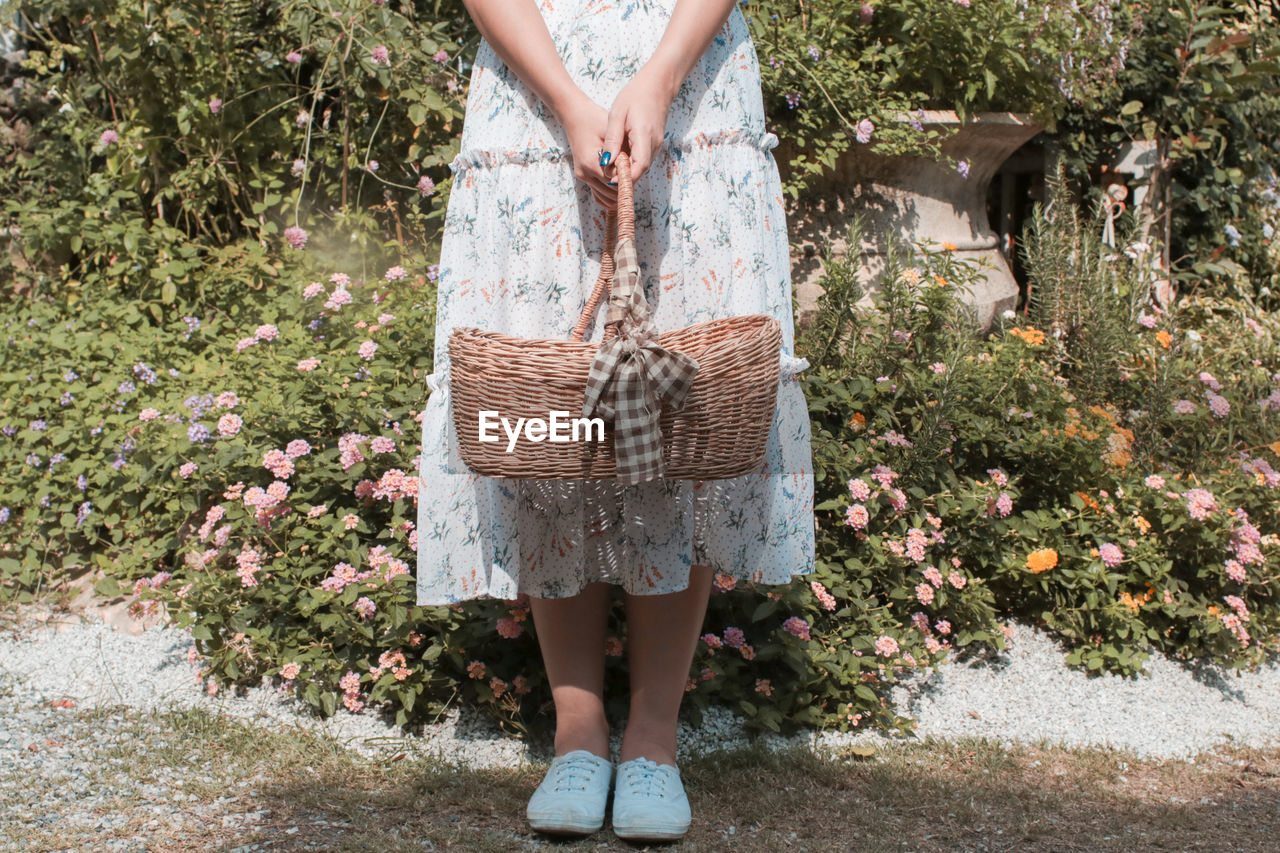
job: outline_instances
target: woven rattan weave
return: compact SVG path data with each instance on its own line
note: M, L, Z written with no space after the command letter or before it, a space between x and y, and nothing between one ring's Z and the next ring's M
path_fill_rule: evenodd
M606 213L605 242L598 280L568 340L518 337L471 327L456 327L449 336L451 412L461 458L472 471L487 477L557 479L610 479L616 477L611 425L606 425L604 440L532 441L523 436L513 443L499 429L500 441L480 441L480 412L496 412L513 425L519 418L547 420L555 410L577 418L582 410L589 369L600 343L583 340L592 317L607 294L615 271L614 245L634 235L634 196L629 157L624 150L617 158L618 203ZM779 378L781 330L777 320L761 313L706 321L659 334L661 347L688 355L698 362L698 372L680 411L662 410L661 421L664 479L714 480L743 476L761 467L774 415ZM604 342L619 334L615 324L606 324Z

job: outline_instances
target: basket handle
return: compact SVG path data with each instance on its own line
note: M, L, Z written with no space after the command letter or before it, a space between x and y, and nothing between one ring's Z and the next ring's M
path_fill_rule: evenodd
M570 341L583 341L586 328L600 303L608 293L615 270L614 252L616 243L628 238L634 238L634 200L629 154L624 151L618 151L615 169L619 184L617 206L608 209L604 228L605 240L598 280L571 334ZM617 322L606 325L603 340L608 341L617 334Z

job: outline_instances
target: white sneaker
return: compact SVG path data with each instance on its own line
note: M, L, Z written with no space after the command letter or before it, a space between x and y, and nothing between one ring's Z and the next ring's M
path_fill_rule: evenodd
M642 756L618 764L611 820L614 832L619 838L662 840L680 838L686 833L691 821L690 805L676 767L669 764L659 764Z
M613 762L584 749L578 749L553 758L548 772L529 800L526 811L527 819L533 829L548 832L576 834L590 834L603 826L607 800L613 776Z

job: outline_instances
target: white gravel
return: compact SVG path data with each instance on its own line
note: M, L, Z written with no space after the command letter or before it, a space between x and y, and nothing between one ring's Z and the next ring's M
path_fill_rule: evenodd
M1012 648L985 661L979 658L963 663L944 664L933 673L902 684L892 691L901 713L917 720L917 735L942 737L973 736L992 738L1002 744L1031 743L1110 747L1130 751L1143 758L1188 758L1222 744L1261 747L1280 745L1280 661L1276 657L1254 674L1211 665L1188 665L1157 654L1146 663L1144 675L1128 678L1108 674L1093 676L1064 664L1067 649L1041 630L1017 624Z
M1004 744L1025 743L1107 746L1130 750L1139 757L1190 757L1224 742L1263 747L1280 744L1280 662L1273 662L1258 673L1239 675L1212 667L1194 669L1157 657L1148 664L1149 677L1089 676L1065 667L1062 650L1045 633L1019 624L1011 649L990 659L944 664L936 673L914 677L893 689L901 712L918 720L918 736L983 736ZM193 642L185 631L169 627L151 628L138 635L117 631L89 615L84 622L60 628L27 625L14 635L0 638L0 710L7 722L0 730L0 765L18 757L30 741L47 736L49 701L70 698L79 706L124 704L142 709L201 706L241 719L310 727L327 733L365 755L385 755L388 748L422 750L447 762L479 767L547 761L550 757L503 733L480 713L454 711L419 736L406 736L371 712L351 714L342 710L330 720L319 720L305 704L271 689L253 688L242 695L207 696L186 656ZM682 755L747 744L739 719L727 710L706 715L700 729L683 726L679 740ZM795 738L823 749L868 741L888 743L881 735L826 733ZM765 746L781 746L786 740L772 735L763 739ZM614 755L620 743L620 726L615 726Z

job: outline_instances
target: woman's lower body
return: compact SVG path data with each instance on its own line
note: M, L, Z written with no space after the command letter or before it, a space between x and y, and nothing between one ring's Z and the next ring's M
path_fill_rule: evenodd
M757 473L727 481L661 480L627 486L604 480L508 480L478 476L462 465L450 417L447 339L452 327L470 325L525 337L568 338L597 278L606 216L585 184L575 179L564 129L483 40L477 54L445 224L439 272L434 370L423 418L417 534L417 604L440 605L481 597L514 599L527 594L557 713L556 756L580 750L605 759L611 750L602 694L607 597L611 586L623 587L632 699L619 761L642 759L675 766L677 718L715 572L747 582L743 586L782 584L814 570L813 485L808 410L796 374L808 364L794 355L790 257L778 170L770 150L778 141L765 128L757 60L743 16L736 6L672 104L663 145L635 189L637 256L654 323L661 330L742 314L768 313L783 327L780 385L764 463ZM580 87L604 108L657 46L676 0L614 5L592 0L564 0L541 10L566 67ZM604 330L597 317L586 339L599 341Z

